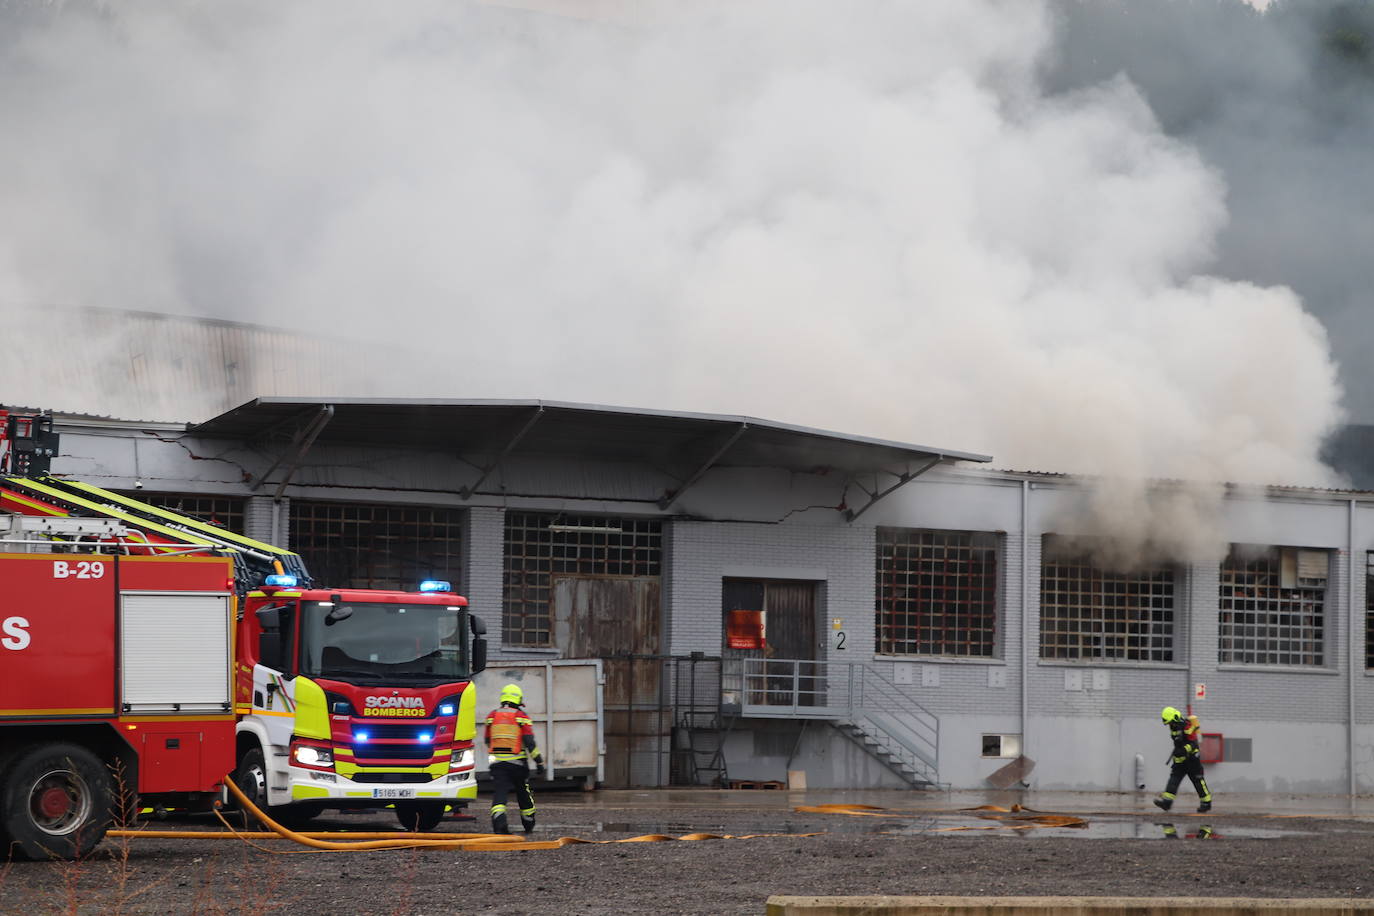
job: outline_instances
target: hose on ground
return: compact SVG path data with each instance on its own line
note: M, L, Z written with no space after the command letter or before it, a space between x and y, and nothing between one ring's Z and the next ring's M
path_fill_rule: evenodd
M271 838L290 840L312 851L324 852L390 849L443 848L472 851L549 850L575 844L597 844L645 842L695 841L717 839L750 839L768 837L812 837L820 834L756 834L741 836L693 833L678 837L652 834L614 840L587 840L571 837L532 841L516 835L490 834L464 834L370 833L348 834L354 839L342 842L328 837L338 837L337 833L292 831L274 820L247 798L231 778L225 777L225 785L241 807L271 831ZM108 836L119 838L203 839L236 839L262 849L252 840L270 837L252 837L237 830L223 817L217 807L215 812L229 832L199 831L110 830Z

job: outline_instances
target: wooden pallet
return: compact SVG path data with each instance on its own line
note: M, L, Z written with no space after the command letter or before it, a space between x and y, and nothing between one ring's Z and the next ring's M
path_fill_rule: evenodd
M762 790L778 790L786 788L786 784L781 781L734 780L729 780L729 789Z

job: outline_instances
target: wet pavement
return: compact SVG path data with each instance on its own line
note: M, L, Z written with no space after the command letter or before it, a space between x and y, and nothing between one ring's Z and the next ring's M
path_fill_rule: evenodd
M931 813L961 811L982 806L1020 806L1038 811L1079 814L1135 814L1158 816L1162 813L1152 805L1153 792L999 791L811 790L798 792L783 790L649 789L603 789L595 792L577 793L568 792L544 793L550 804L617 809L689 807L758 808L772 809L828 805L869 805L902 812ZM1343 815L1374 820L1374 796L1314 795L1272 793L1217 793L1212 813L1277 817L1325 817ZM1191 815L1197 799L1183 793L1172 815Z

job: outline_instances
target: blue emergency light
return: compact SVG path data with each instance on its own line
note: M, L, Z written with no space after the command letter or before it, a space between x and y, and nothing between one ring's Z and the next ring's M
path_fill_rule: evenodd
M432 740L432 735L428 732L423 732L417 735L417 739L422 742L428 742Z
M354 733L354 739L355 743L367 743L369 740L369 733L360 731Z
M455 714L455 708L453 704L444 704L439 707L438 712L442 715L448 716Z
M451 592L451 583L443 580L427 580L420 583L419 587L419 591L424 592Z
M278 574L273 574L266 577L263 584L266 586L277 587L294 587L298 585L298 578L292 575Z

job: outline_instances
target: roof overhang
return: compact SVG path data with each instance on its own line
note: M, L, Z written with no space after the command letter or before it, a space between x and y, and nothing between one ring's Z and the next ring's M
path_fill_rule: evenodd
M744 416L686 413L540 400L349 399L263 397L188 428L192 435L253 441L272 437L293 438L292 461L298 463L311 445L406 447L485 457L481 480L510 454L644 464L671 468L682 483L665 493L659 504L663 510L710 469L717 467L771 467L810 473L840 472L852 478L873 477L872 502L896 487L880 488L882 478L891 478L899 486L943 461L989 462L990 456L839 433ZM463 489L465 497L477 489L474 482Z

